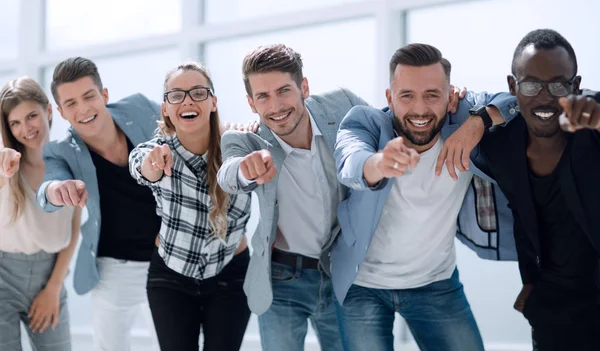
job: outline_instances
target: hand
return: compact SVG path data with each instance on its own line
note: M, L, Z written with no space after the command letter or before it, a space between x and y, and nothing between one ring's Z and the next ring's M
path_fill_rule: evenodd
M0 177L10 178L19 170L21 154L15 150L10 148L5 148L0 151Z
M239 123L234 123L226 122L224 126L225 130L231 130L256 133L258 129L259 125L259 123L255 120L251 120L253 121L249 121L245 124Z
M571 95L559 99L559 104L563 107L564 111L559 118L559 123L563 130L570 132L574 132L580 129L593 129L600 130L600 105L592 97L586 96Z
M369 185L372 186L384 178L389 178L402 176L409 166L415 168L421 158L417 151L404 145L404 141L402 137L398 137L388 142L383 150L370 157L365 163L363 170L363 176Z
M28 316L31 320L29 326L33 332L39 332L41 333L45 331L47 327L51 325L54 330L58 324L59 320L60 292L63 286L54 287L47 286L40 291L34 300L30 308Z
M458 180L456 168L462 172L468 171L470 164L470 153L481 140L485 131L485 127L482 119L478 116L470 116L466 122L449 137L444 142L443 147L439 155L436 163L435 174L439 176L442 170L443 164L446 163L449 174L454 181Z
M240 167L243 177L249 180L255 180L257 184L263 184L268 182L277 174L277 170L273 162L271 154L268 150L259 150L251 153L244 157L240 164Z
M449 100L449 104L447 109L449 113L453 114L456 113L456 112L458 108L459 100L464 98L465 97L467 92L467 88L463 87L464 88L459 88L453 85L450 85L452 97Z
M531 292L533 288L533 284L524 284L523 287L516 300L513 307L518 311L522 313L525 306L525 303Z
M151 171L149 172L160 173L158 176L159 178L163 171L167 176L172 176L172 168L174 164L172 153L170 147L166 144L154 146L154 148L147 154L142 163L142 170L145 169ZM145 177L148 178L155 178L153 177Z
M88 193L85 187L85 183L80 180L67 180L63 181L55 181L49 184L48 188L46 189L48 200L55 206L67 206L71 207L75 206L84 207L88 197Z

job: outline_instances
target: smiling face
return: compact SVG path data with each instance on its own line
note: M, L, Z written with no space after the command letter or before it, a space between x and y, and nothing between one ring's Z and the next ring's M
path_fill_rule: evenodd
M552 95L549 83L558 83L562 88L552 91L556 93L574 93L578 91L581 77L576 75L575 66L566 49L560 46L550 49L536 49L532 43L525 48L520 56L515 62L515 77L508 76L509 87L511 94L516 96L520 110L527 124L530 133L536 137L549 138L560 132L559 117L563 110L558 102L559 96ZM531 91L526 90L528 82L542 83L542 88L537 95L531 96L526 95L533 95Z
M450 87L441 62L431 65L423 66L397 65L393 75L390 88L386 92L389 107L395 116L397 126L402 134L407 140L407 146L425 150L429 148L437 141L437 137L445 122L449 101Z
M217 108L217 98L206 88L212 88L206 76L200 72L195 70L178 70L171 75L165 85L165 92L169 92L169 98L164 101L162 105L163 116L167 117L173 125L177 135L198 133L204 129L209 131L210 118L211 112L215 112ZM181 103L174 103L181 101Z
M252 96L248 96L248 100L253 112L258 114L265 125L276 134L282 138L293 139L303 131L308 130L309 126L309 122L308 113L304 104L304 100L309 97L309 93L308 82L306 78L302 79L300 86L295 81L290 73L278 71L273 71L264 73L254 73L248 76Z
M80 136L85 138L94 137L100 137L110 122L111 117L106 105L108 101L108 90L105 88L101 90L94 82L91 77L86 76L72 82L64 83L57 86L57 95L59 104L58 109L64 119L66 119Z
M23 145L26 150L40 150L49 139L50 124L52 112L51 105L43 106L36 101L26 100L18 104L8 115L8 125L11 133L17 141Z

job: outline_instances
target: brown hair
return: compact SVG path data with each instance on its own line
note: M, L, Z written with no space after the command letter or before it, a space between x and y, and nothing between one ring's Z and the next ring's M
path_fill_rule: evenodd
M85 77L90 77L102 92L103 86L97 67L94 62L88 59L80 57L72 57L61 62L55 67L51 84L51 92L57 105L60 105L57 89L61 84L73 82Z
M278 44L267 46L260 46L244 57L243 63L243 79L246 91L249 96L253 96L249 80L249 75L257 73L266 73L276 71L290 73L299 88L302 82L303 76L302 70L303 66L301 55L292 49L282 44Z
M3 146L7 148L11 148L21 153L26 157L25 148L14 136L10 130L8 118L9 114L21 103L25 101L32 101L37 103L45 109L48 107L49 101L41 86L31 78L23 77L9 81L0 92L0 128ZM24 179L20 171L19 173L10 178L9 183L15 203L14 209L10 222L14 222L20 215L24 205L25 199L25 190Z
M442 56L440 51L432 45L415 43L407 45L397 50L393 55L391 59L389 68L390 72L390 82L393 78L397 65L404 65L418 67L427 66L439 63L442 65L448 82L450 81L451 65L449 61Z
M227 213L229 206L229 195L220 188L217 181L217 172L222 164L220 124L218 109L210 113L210 131L207 155L208 172L207 180L209 187L209 194L214 206L212 210L209 214L209 223L216 236L221 239L225 239L227 235L228 224L227 221ZM214 86L207 69L199 63L193 62L186 62L169 71L166 75L164 83L164 91L166 92L168 82L177 71L195 71L201 73L207 80L210 88L214 91ZM162 133L166 135L172 135L176 132L175 127L169 117L165 116L161 108L161 116L163 123L159 124Z

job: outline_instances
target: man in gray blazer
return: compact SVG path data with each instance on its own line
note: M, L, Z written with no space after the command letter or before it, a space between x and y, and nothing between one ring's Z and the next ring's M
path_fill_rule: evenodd
M68 59L58 64L54 72L51 88L60 113L70 124L69 133L65 139L48 143L44 149L45 178L37 193L38 203L43 210L51 212L63 206L87 206L87 221L81 226L82 242L78 255L74 277L74 288L79 295L92 291L92 317L94 350L125 351L130 350L130 331L140 307L147 309L146 280L149 261L160 226L160 218L156 213L156 203L150 190L137 184L128 171L128 154L134 146L151 138L157 126L156 122L159 117L159 106L140 94L130 96L113 104L108 104L108 90L103 87L96 65L88 59L77 57ZM146 314L151 335L157 345L149 309Z
M307 330L307 320L311 321L323 350L333 351L342 349L338 325L334 307L332 286L329 274L329 249L340 230L336 213L338 204L344 199L346 190L337 180L333 153L338 124L353 105L367 105L363 100L343 88L324 95L310 96L307 78L303 77L301 56L283 44L256 48L244 60L243 69L248 101L253 112L260 114L261 124L257 133L226 132L222 138L223 164L218 174L219 185L226 191L232 193L247 193L253 191L257 194L260 207L260 220L252 241L253 252L244 286L250 309L258 315L263 350L304 350L304 340Z

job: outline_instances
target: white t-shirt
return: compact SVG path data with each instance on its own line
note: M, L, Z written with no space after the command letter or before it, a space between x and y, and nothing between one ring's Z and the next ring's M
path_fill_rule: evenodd
M313 136L310 150L293 148L273 132L273 135L287 155L279 172L277 188L277 199L279 215L275 243L275 247L281 250L291 252L318 259L321 255L324 245L329 242L331 234L337 226L337 207L340 202L340 188L336 172L335 161L323 135L309 111L309 117ZM242 174L240 169L237 176L243 186L254 182L245 179Z
M435 164L444 141L440 138L432 148L420 154L420 160L416 168L410 168L400 177L391 179L394 183L384 206L381 218L366 254L364 262L360 265L355 284L369 288L388 289L405 289L421 287L434 282L449 278L455 269L456 261L454 242L457 227L457 217L472 177L471 172L458 172L458 181L453 181L445 167L439 177L435 175Z

